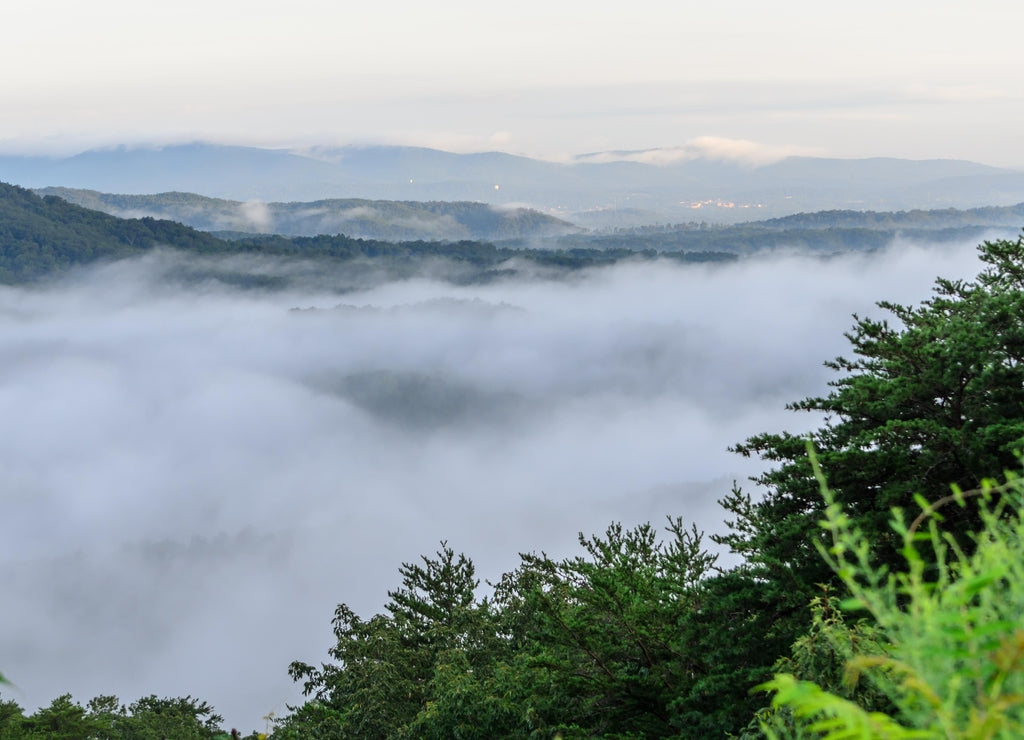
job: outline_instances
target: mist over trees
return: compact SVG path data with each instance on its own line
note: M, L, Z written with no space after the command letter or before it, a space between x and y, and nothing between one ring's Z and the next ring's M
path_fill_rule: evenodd
M734 259L734 255L711 251L661 253L653 249L573 247L552 250L523 247L500 247L484 241L412 241L396 242L355 238L341 234L290 238L278 235L253 236L235 233L236 239L223 239L172 221L152 218L124 219L72 204L52 194L41 198L28 190L0 183L0 283L18 284L55 276L76 267L142 255L160 246L202 256L247 255L303 261L328 261L354 266L352 284L363 288L371 280L411 278L424 273L434 262L450 262L455 269L437 271L460 282L484 282L516 273L516 262L553 270L558 277L567 272L629 260L670 260L676 262L708 262ZM244 273L195 271L194 280L210 278L257 288L283 288L288 282ZM366 269L365 260L373 260L372 269Z
M294 204L255 204L268 211L265 226L280 233L253 235L245 229L215 235L152 216L120 218L69 203L62 196L124 214L136 208L162 213L191 215L193 224L215 227L219 218L250 220L253 216L235 212L244 205L181 193L158 196L113 196L51 187L42 198L24 189L0 183L0 283L15 284L51 277L76 267L141 255L160 247L203 256L246 255L304 261L325 261L344 266L350 272L342 287L361 288L369 283L434 274L454 282L481 283L541 269L560 279L570 272L627 261L720 262L780 248L829 254L880 250L897 239L927 244L969 241L989 233L1009 234L1008 222L1020 215L1021 207L887 213L837 211L725 226L694 222L590 233L562 234L568 229L534 211L500 212L480 203L434 203L418 204L360 201L351 207L329 201ZM407 234L375 228L383 238L363 239L344 229L345 223L318 222L318 227L288 227L289 215L334 208L375 210L375 219L386 225L429 216L435 224L446 218L462 225L440 230L450 235L446 239L393 241ZM208 268L183 271L181 279L214 279L242 287L279 290L289 286L288 277L262 275L247 271ZM311 236L285 236L295 230L321 232ZM479 241L482 232L499 241ZM233 207L231 218L218 213ZM421 232L430 233L435 227L424 226Z
M564 234L579 230L570 223L533 209L522 207L500 207L478 202L428 202L351 199L334 199L282 203L244 202L210 198L190 193L173 192L154 195L114 194L67 188L45 188L37 191L41 196L54 195L76 204L123 218L151 217L176 221L201 230L239 235L269 233L291 236L308 236L343 233L352 237L392 241L437 240L451 241L470 240L500 241L534 239Z
M878 564L880 574L899 571L907 539L887 526L893 510L913 512L916 501L939 501L954 489L974 489L1016 467L1024 430L1024 240L984 243L979 250L984 269L973 282L938 279L934 297L917 306L879 303L898 323L858 318L848 337L855 357L827 363L840 374L828 396L794 403L793 410L827 410L826 424L811 435L761 434L737 446L736 451L782 463L758 479L767 493L757 500L737 489L721 502L731 519L728 534L715 538L744 556L741 566L720 570L702 544L702 533L672 519L663 540L649 524L628 530L614 523L603 536L580 537L581 555L559 561L537 553L521 554L521 565L493 585L493 595L480 600L471 560L445 545L434 556L401 566L402 586L391 592L386 612L364 622L342 603L335 612L332 661L318 668L297 661L290 670L311 700L280 725L281 736L376 737L712 737L743 732L765 698L750 688L767 680L775 666L812 626L812 601L850 588L872 597L822 552L834 552L843 564L844 550L832 550L818 523L831 505L832 528L855 533L858 557ZM942 530L965 546L970 534L996 521L981 509L961 506L945 518ZM806 453L811 443L835 493L823 500L818 475ZM810 677L822 681L842 668L836 653ZM1024 710L1018 703L1002 723L1020 728ZM898 720L914 720L910 705L890 706ZM914 556L933 560L944 551L924 548ZM788 683L774 682L772 688L788 692ZM1024 591L1024 583L1011 582L1016 594Z
M549 554L524 547L517 566L482 584L472 559L444 540L435 553L405 563L382 611L368 619L347 603L335 610L333 644L319 666L298 655L289 672L307 696L273 727L274 737L713 737L756 732L771 698L750 689L769 680L779 664L830 689L845 657L837 652L818 663L807 659L807 647L822 630L822 603L850 586L819 553L831 543L817 523L832 512L806 454L806 434L765 432L735 444L735 451L771 467L757 479L762 496L737 488L721 500L729 528L707 537L687 518L634 526L612 523L599 535L579 535L577 555ZM918 493L931 502L945 497L951 483L971 490L1017 466L1016 452L1024 436L1024 278L1024 240L986 242L978 249L984 268L974 280L938 279L932 297L916 305L882 302L890 321L857 318L847 337L852 356L828 361L835 377L830 393L796 402L791 408L823 420L810 436L835 499L875 561L898 573L907 545L888 525L893 506L916 512ZM353 366L322 374L292 374L290 383L319 393L323 404L340 403L365 431L370 417L401 431L390 442L399 446L403 435L428 443L481 408L510 423L520 414L530 420L545 397L482 392L406 368L400 372ZM115 697L99 696L83 708L66 695L31 715L7 699L0 707L0 737L149 737L151 732L178 737L215 737L224 731L212 707L193 699L142 699L124 707ZM269 237L249 245L277 257L308 246L325 254L404 260L420 248L451 256L451 245L387 245L331 237L301 241ZM194 251L228 249L162 222L141 221L119 237L120 222L96 219L96 233L107 232L110 256L132 253L132 238L156 245L162 229ZM289 314L289 319L336 327L348 317L392 313L411 326L426 313L453 310L453 304L423 301L401 309L351 304ZM514 305L469 303L474 319L459 318L479 339L518 311ZM961 541L991 523L980 508L946 509L944 530ZM15 192L19 215L61 213L72 229L89 215ZM897 721L911 721L908 711L876 691L854 695L868 709L890 711ZM562 268L597 255L567 253L538 258L536 264ZM497 247L466 244L464 259L487 264ZM655 357L629 400L644 399L644 386L663 372ZM432 398L405 415L396 413L404 393ZM593 388L605 393L607 363L591 363ZM924 562L941 568L942 550L931 543L919 550ZM178 729L144 729L169 714L181 718ZM29 361L42 345L19 343L17 362ZM89 383L102 378L94 366L79 362ZM724 561L708 542L725 546L738 560ZM454 398L465 398L473 409L451 409ZM254 490L251 505L270 507ZM24 241L27 232L10 229L11 239ZM645 298L655 299L658 291L647 281ZM660 334L638 348L650 353ZM886 636L870 633L884 652ZM197 507L196 518L219 516ZM667 363L688 357L683 347ZM62 264L57 256L39 274ZM621 337L637 336L634 324Z

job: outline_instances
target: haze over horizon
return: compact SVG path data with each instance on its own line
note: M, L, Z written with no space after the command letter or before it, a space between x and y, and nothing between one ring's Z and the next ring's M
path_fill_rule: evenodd
M1024 146L1019 135L1024 99L1017 77L1024 58L1016 33L1024 23L1024 6L992 0L966 4L867 1L849 9L801 0L780 7L744 0L702 5L643 0L626 8L571 0L553 5L533 0L501 8L458 1L426 6L404 0L354 9L319 0L299 0L291 4L229 0L178 3L174 8L110 0L87 4L56 0L21 4L7 8L0 60L12 72L0 80L0 152L68 154L99 146L203 141L280 148L361 143L416 145L461 152L497 150L553 160L590 152L702 146L719 155L757 161L794 153L846 158L878 156L965 159L998 166L1024 166Z

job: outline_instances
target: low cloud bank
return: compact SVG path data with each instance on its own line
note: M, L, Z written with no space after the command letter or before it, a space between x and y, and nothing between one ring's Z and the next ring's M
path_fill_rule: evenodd
M752 167L764 166L792 156L820 156L822 152L804 147L792 146L771 146L748 140L709 136L700 136L679 147L653 149L630 152L604 152L578 156L574 161L595 164L622 161L663 166L677 164L696 159L728 161Z
M916 301L928 297L934 276L965 277L978 272L973 246L927 249L898 245L882 254L820 260L795 256L757 258L726 266L623 264L565 282L520 280L462 287L431 279L404 280L341 295L321 288L280 292L241 291L208 282L177 288L162 280L179 257L164 254L78 274L48 289L0 289L0 417L5 443L0 452L0 658L22 704L35 707L68 690L82 701L101 693L200 696L246 730L300 696L285 674L289 661L325 658L333 607L342 600L366 616L381 608L401 562L435 551L440 539L473 557L483 578L494 578L517 564L516 552L543 549L555 557L575 553L576 532L599 533L614 519L630 525L678 514L712 532L722 527L716 499L758 467L725 449L758 431L811 428L817 420L783 411L784 403L827 390L823 361L843 352L851 313L878 314L874 300Z

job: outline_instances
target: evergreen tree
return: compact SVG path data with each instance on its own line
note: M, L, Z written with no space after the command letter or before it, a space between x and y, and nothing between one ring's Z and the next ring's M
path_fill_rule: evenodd
M843 375L831 383L831 393L792 404L792 410L826 413L825 424L809 436L838 502L872 547L874 562L893 569L902 563L902 540L888 524L892 507L915 510L918 495L931 502L949 495L951 484L968 490L1017 466L1017 453L1024 442L1024 237L1013 241L985 242L978 248L985 267L973 281L937 279L933 297L918 306L878 303L895 321L858 318L848 335L854 359L838 358L825 364ZM812 626L808 604L826 584L838 585L838 579L817 552L827 542L819 524L826 510L807 452L807 437L785 433L758 435L735 447L740 454L755 455L779 464L757 480L766 489L759 501L737 488L721 503L732 516L730 533L717 539L745 557L745 565L731 575L743 584L734 588L738 610L752 620L764 608L771 618L761 615L760 638L791 644ZM980 522L971 508L946 511L948 531L961 536L980 527ZM748 638L739 654L756 665L758 638ZM772 659L766 654L752 675L767 673ZM713 673L728 674L725 665Z

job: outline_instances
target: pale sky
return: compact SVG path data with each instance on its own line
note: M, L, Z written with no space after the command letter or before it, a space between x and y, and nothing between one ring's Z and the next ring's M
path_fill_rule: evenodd
M1024 66L1024 4L1014 0L862 2L727 0L704 2L645 0L614 4L579 0L527 0L501 5L460 0L429 3L396 0L351 4L320 0L181 0L174 4L135 0L37 0L7 4L0 16L0 152L69 152L99 145L205 140L273 146L394 142L464 151L501 150L549 158L601 150L681 146L701 137L753 141L775 152L801 152L830 156L885 156L966 158L997 165L1024 166L1024 86L1019 78Z

